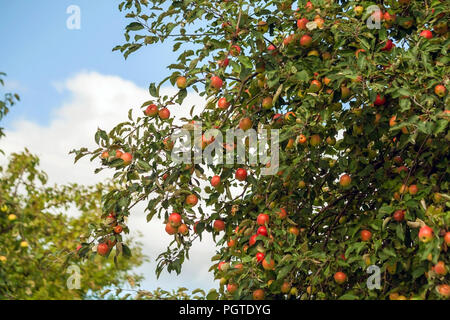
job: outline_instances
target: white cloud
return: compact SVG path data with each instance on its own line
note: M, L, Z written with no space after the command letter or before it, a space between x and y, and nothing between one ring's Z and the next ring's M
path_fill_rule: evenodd
M93 184L113 175L105 170L95 176L94 170L100 162L92 163L86 158L73 165L73 155L67 154L70 150L82 147L95 148L94 135L98 127L108 131L118 123L126 120L129 108L135 109L134 115L141 111L140 107L144 101L149 100L148 90L137 86L132 82L116 76L108 76L93 72L83 72L62 83L53 84L62 92L66 90L70 93L70 98L54 111L48 126L43 126L28 119L15 122L6 132L6 138L0 139L0 148L8 153L21 151L26 147L40 158L42 169L48 173L50 182L62 184L72 182L83 184ZM172 289L182 286L192 289L198 287L208 289L215 286L212 275L207 272L211 263L210 258L214 252L212 240L206 237L203 243L194 245L191 250L191 260L186 262L180 276L163 274L158 282L154 274L156 256L165 249L170 240L169 236L165 234L162 222L157 220L146 223L143 207L136 206L129 222L131 228L141 231L143 235L144 252L152 260L138 270L146 276L145 289L153 289L157 287ZM204 106L204 99L194 93L190 93L182 106L172 106L168 108L176 118L188 117L191 106L196 104L196 113ZM161 94L173 95L177 90L173 88L162 88ZM6 159L0 156L0 164L5 163Z

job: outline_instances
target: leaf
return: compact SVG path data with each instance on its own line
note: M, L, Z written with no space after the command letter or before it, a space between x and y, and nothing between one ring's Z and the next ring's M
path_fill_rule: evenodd
M134 22L130 23L127 27L126 25L126 30L129 31L136 31L144 29L144 27L141 23L137 22Z

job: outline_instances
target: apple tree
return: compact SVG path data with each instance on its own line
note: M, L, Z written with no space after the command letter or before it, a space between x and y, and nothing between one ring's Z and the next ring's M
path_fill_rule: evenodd
M131 21L125 28L125 44L113 48L126 56L150 45L170 41L179 58L167 67L172 72L158 84L149 84L149 100L142 103L142 112L119 124L109 132L99 129L95 136L99 147L95 150L73 150L77 159L87 155L101 160L99 170L110 168L120 185L103 199L104 214L113 213L118 222L126 219L135 203L145 201L149 222L156 214L166 222L162 226L174 239L158 258L157 275L163 270L179 272L194 241L201 241L204 232L212 233L217 247L211 268L221 285L219 292L211 294L209 298L238 299L449 299L450 291L448 276L450 235L449 156L449 117L448 0L349 1L343 0L280 1L126 0L118 6ZM262 174L271 163L252 163L235 158L234 164L191 160L189 164L174 161L176 142L172 134L184 129L191 133L192 153L221 143L217 137L234 128L279 130L279 150L279 167L273 175ZM182 119L183 125L175 124L173 115L190 92L198 93L205 101L201 112ZM215 154L236 149L237 140L219 146ZM174 96L163 95L160 88L167 85L179 88ZM193 134L200 125L202 130L217 129L215 136ZM100 239L109 229L97 234ZM252 144L243 144L251 152Z

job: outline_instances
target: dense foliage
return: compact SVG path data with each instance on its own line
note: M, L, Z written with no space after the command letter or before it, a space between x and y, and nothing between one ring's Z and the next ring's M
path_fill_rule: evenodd
M208 298L393 299L440 299L450 297L449 280L447 276L450 214L449 175L449 79L448 1L401 0L397 1L336 1L332 0L292 1L205 1L201 0L167 1L127 0L118 7L133 21L126 28L126 44L115 47L126 56L146 46L172 40L173 50L180 53L177 62L168 66L173 72L159 84L149 84L150 100L142 104L142 114L135 116L130 110L129 119L109 132L99 130L96 135L98 150L75 150L76 159L88 155L95 159L101 158L101 169L115 169L114 178L123 185L104 198L104 214L114 213L117 221L122 222L137 202L146 201L149 221L157 214L166 221L166 230L175 239L159 257L158 274L164 269L179 272L192 244L205 232L212 232L217 246L211 269L222 284L220 292L210 294ZM224 135L227 129L267 128L280 130L279 170L276 175L261 175L265 164L175 163L172 158L173 143L169 136L180 129L171 116L187 96L188 89L197 91L206 101L202 112L184 121L182 128L192 131L200 120L204 130L216 128ZM367 268L372 265L380 267L380 287L371 291L367 286ZM168 82L180 89L174 97L160 95L160 88ZM195 146L214 145L217 141L205 136L196 139ZM96 234L101 240L110 230L104 230ZM372 5L377 5L380 11L370 11Z

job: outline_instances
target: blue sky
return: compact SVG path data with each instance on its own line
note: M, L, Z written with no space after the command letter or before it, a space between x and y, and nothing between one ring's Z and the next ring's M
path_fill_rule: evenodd
M126 119L126 112L130 106L139 106L148 99L148 85L152 82L158 82L166 77L169 71L166 67L178 58L172 51L172 43L167 43L144 48L125 59L120 52L112 52L112 48L124 42L124 28L130 21L117 9L120 1L102 0L0 0L0 37L2 41L0 53L0 71L7 73L7 90L20 94L21 102L14 106L1 125L7 129L5 138L1 140L1 149L11 152L21 151L26 147L40 157L43 169L48 172L51 180L60 183L73 180L94 182L93 164L80 162L75 166L67 151L92 143L96 128L106 117L105 123L114 124ZM160 246L169 244L160 221L148 226L141 222L145 217L143 210L133 223L145 233L145 252L153 261L139 268L138 272L147 276L143 286L147 289L154 289L160 286L167 289L175 289L180 286L192 289L199 287L206 289L212 288L212 275L204 276L209 267L212 247L204 243L194 251L194 260L186 268L187 274L179 276L164 274L158 282L154 272L156 265L154 261ZM70 5L78 5L81 10L81 30L69 30L65 24L70 15L65 12ZM201 105L199 98L194 96L192 104ZM190 110L181 106L178 112ZM96 177L97 181L106 177ZM122 100L127 102L124 107Z
M5 120L6 127L18 118L32 119L45 125L49 118L49 113L65 99L64 92L58 92L53 84L68 78L83 70L96 71L103 74L117 75L124 79L130 80L141 87L148 87L149 83L161 80L168 74L166 67L177 58L172 52L170 43L148 47L124 59L120 52L112 52L112 47L124 43L123 30L129 22L117 8L120 1L102 0L18 0L12 1L0 0L0 39L2 39L2 50L0 50L0 70L8 74L7 80L21 96L23 102L15 108ZM70 5L78 5L81 10L81 30L69 30L66 26L66 22L70 15L65 12Z

